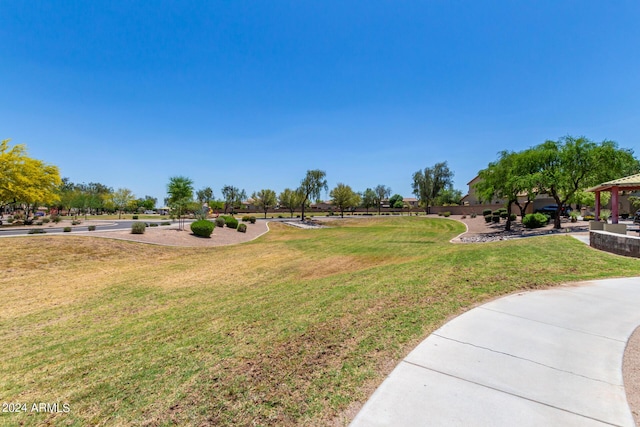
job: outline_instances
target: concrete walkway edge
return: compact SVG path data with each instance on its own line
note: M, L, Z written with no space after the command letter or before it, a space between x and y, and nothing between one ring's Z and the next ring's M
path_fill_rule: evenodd
M374 393L351 423L352 427L393 426L606 426L635 426L626 398L622 374L622 362L627 341L640 322L640 278L622 278L575 283L546 290L518 293L495 300L473 309L452 320L433 333L413 350L394 370Z

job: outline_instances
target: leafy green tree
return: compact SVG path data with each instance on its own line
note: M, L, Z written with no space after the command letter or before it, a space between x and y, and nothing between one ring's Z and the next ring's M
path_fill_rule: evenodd
M383 201L391 195L391 188L383 185L379 185L374 188L375 196L374 201L378 208L378 215L380 215Z
M111 200L114 206L118 211L119 219L121 219L122 210L129 206L131 203L137 201L133 193L130 189L124 188L119 188L111 194Z
M298 189L303 196L303 200L301 204L301 220L304 221L305 215L305 205L311 198L318 200L320 197L322 190L328 191L328 189L325 172L321 170L308 170L305 177L301 182L299 189Z
M193 181L187 177L181 176L170 177L167 187L168 196L167 201L168 205L172 208L173 212L178 218L178 226L180 230L184 230L184 220L182 217L189 203L193 202Z
M555 141L549 140L534 148L539 152L541 185L548 194L552 196L559 207L564 206L580 190L620 177L632 174L639 170L638 160L634 157L632 150L618 148L617 143L606 140L600 143L596 143L584 137L577 137L567 136ZM554 222L554 229L562 228L560 215L556 215Z
M440 192L435 201L435 205L440 206L444 206L459 205L463 196L461 191L453 188L446 188Z
M52 205L59 200L59 187L62 183L57 167L32 158L28 156L24 145L16 145L9 149L9 139L0 142L0 208L11 203L25 203L27 217L34 206L39 203Z
M137 199L135 205L136 203L136 208L138 211L141 210L143 211L156 209L155 208L157 203L157 198L155 198L151 196L146 195L144 196L146 197Z
M240 206L243 200L247 197L244 189L241 190L236 187L228 185L226 185L221 189L224 199L225 203L224 212L226 214L230 206L232 210Z
M366 209L366 213L368 214L368 210L373 207L376 206L376 194L374 190L370 188L368 188L362 193L361 198L361 206L365 208Z
M207 205L213 198L213 191L210 187L206 187L202 189L201 189L196 192L196 197L199 203L202 205L206 203Z
M511 218L512 204L518 201L518 196L523 190L523 184L519 161L523 154L509 151L502 151L498 160L489 164L487 168L480 171L479 174L480 179L475 186L476 191L480 200L487 201L497 198L504 199L506 202L507 215L505 229L508 232L511 228Z
M395 194L389 198L389 204L390 208L395 209L402 209L404 206L403 200L403 196L402 196L398 194Z
M430 206L433 206L442 191L452 188L454 174L448 167L447 162L436 163L433 167L428 167L423 170L420 170L414 173L412 186L414 195L418 198L419 203L425 210L428 215Z
M264 211L265 218L267 217L267 213L270 208L274 207L277 203L277 199L275 191L268 189L264 189L253 193L252 197L254 200L254 204L260 209Z
M354 208L360 204L361 199L359 194L353 191L351 187L342 183L338 183L335 188L331 190L330 195L334 205L339 208L342 217L344 217L344 211L350 208Z
M283 207L289 210L292 218L293 217L295 210L301 207L304 197L302 193L298 190L294 190L287 188L279 194L278 199L281 207Z

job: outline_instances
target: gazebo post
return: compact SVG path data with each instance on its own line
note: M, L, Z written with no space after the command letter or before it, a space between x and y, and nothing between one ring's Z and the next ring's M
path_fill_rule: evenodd
M600 201L600 191L595 191L595 220L598 221L600 220L600 208L601 210Z
M614 185L611 189L611 193L612 213L612 224L618 224L619 206L619 187Z

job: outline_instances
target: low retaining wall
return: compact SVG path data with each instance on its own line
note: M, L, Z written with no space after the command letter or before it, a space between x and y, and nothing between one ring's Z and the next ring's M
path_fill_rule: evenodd
M640 258L640 237L630 236L604 231L590 230L590 246L597 249L616 254L626 256Z

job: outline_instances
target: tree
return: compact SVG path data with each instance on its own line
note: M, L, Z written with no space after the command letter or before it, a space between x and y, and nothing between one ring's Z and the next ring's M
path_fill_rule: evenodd
M461 201L462 197L462 191L452 188L446 188L441 191L436 198L434 204L438 206L459 205Z
M201 205L208 204L213 198L213 191L210 187L206 187L202 189L201 189L196 192L196 197L198 201Z
M480 200L486 201L498 198L506 200L507 215L505 229L508 232L511 228L511 207L514 202L517 202L518 196L523 189L519 167L519 161L522 154L504 150L501 152L497 161L489 164L487 168L480 171L479 174L480 179L475 185L476 191Z
M118 211L119 219L121 219L122 210L136 200L134 195L130 189L124 188L119 188L111 194L111 200L113 204Z
M403 198L402 196L398 194L394 194L389 200L389 204L390 208L395 209L401 209L404 207Z
M229 207L233 209L238 207L242 202L243 199L246 199L246 194L244 189L241 190L236 187L228 185L225 185L221 190L224 198L225 204L224 213L226 214Z
M143 211L156 209L155 208L155 207L157 203L157 198L147 195L146 194L144 198L140 198L136 200L136 207L138 210L142 209Z
M629 175L638 171L640 162L634 158L632 150L618 148L615 142L606 140L600 143L596 143L584 137L577 137L567 136L555 141L549 140L535 147L540 157L540 169L541 185L547 193L553 197L559 209L567 203L580 190L623 176ZM561 226L560 214L554 218L554 228L558 230Z
M453 172L448 168L446 160L445 162L436 163L433 167L426 167L424 171L420 170L414 173L412 186L414 195L418 198L419 204L423 206L427 215L429 212L429 207L433 205L437 198L443 190L452 188Z
M304 195L298 190L294 190L287 188L281 192L278 198L281 207L287 208L290 212L292 218L296 209L300 207L303 201Z
M320 170L308 170L305 177L301 182L299 189L300 193L304 196L301 205L302 210L301 215L301 220L304 221L305 205L311 198L318 200L321 194L321 189L327 191L328 189L325 172Z
M170 177L167 187L168 198L166 199L169 206L172 208L173 212L178 218L178 228L183 231L184 227L184 221L182 217L186 208L193 198L193 181L187 177L181 176Z
M26 205L26 214L28 218L30 209L39 203L52 204L59 200L58 188L62 183L57 167L29 157L28 156L24 145L16 145L9 149L9 139L0 142L0 208L11 203L22 203Z
M268 189L264 189L257 192L254 192L251 197L254 199L254 204L262 210L264 211L265 218L267 217L267 213L268 209L275 206L277 202L276 194L275 191Z
M365 208L366 210L367 215L368 213L369 208L374 207L376 204L376 194L374 190L370 188L368 188L362 193L361 198L361 206Z
M342 183L338 183L335 188L331 190L330 195L334 205L339 208L342 217L344 217L344 210L358 206L360 203L360 195L353 191L351 187Z
M374 188L375 195L374 201L378 208L378 214L379 216L381 212L382 202L391 195L391 188L383 185L379 185Z

